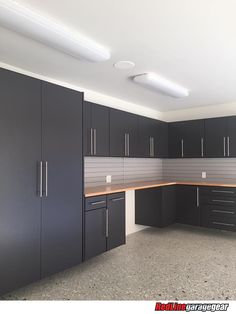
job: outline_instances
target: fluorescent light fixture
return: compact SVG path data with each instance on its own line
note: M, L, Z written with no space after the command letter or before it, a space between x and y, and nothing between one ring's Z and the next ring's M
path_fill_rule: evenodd
M57 22L53 21L14 1L8 0L0 0L0 25L6 28L49 46L73 57L93 62L104 61L110 59L110 51L88 38L83 36L72 30L65 27Z
M176 98L180 98L189 96L189 90L185 88L162 77L156 74L152 73L146 73L135 76L133 79L135 82L151 89L162 93L169 96Z

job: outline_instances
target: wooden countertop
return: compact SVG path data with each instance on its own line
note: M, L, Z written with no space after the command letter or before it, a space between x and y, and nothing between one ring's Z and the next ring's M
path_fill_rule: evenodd
M84 193L85 197L96 196L115 193L122 192L130 190L137 190L141 189L157 187L173 185L186 185L207 186L229 187L235 187L236 189L236 183L228 183L206 182L200 181L202 182L181 181L175 182L177 181L152 181L148 182L144 182L126 183L122 184L106 185L94 187L90 187L86 188L85 189Z

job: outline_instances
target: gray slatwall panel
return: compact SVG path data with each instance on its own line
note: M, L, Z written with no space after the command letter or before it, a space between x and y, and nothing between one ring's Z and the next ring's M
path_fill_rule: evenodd
M169 159L163 160L163 180L174 180L185 181L186 179L190 181L202 181L211 182L215 181L225 183L229 182L236 183L236 158L228 159L224 159L214 158L212 159ZM207 178L202 180L201 176L201 172L204 171L207 173Z
M112 184L117 184L122 183L143 181L162 180L162 160L158 159L123 158L95 157L85 157L84 169L85 183L85 187L93 186L102 185L106 184L105 179L106 175L112 175Z

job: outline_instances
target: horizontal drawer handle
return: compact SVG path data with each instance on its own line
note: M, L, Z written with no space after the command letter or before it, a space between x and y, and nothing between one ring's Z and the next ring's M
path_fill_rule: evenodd
M211 223L218 225L231 226L232 227L236 225L234 224L226 223L218 222L214 222L214 221Z
M229 203L234 203L234 201L230 200L213 200L211 201L216 202Z
M212 190L212 192L217 193L226 193L233 194L236 192L232 191L228 191L218 190Z
M112 199L112 203L113 202L124 200L124 197L122 197L118 198Z
M91 205L94 205L103 204L107 202L103 200L104 201L100 201L92 202Z
M230 211L216 210L212 210L212 212L221 213L230 214L234 214L234 212Z

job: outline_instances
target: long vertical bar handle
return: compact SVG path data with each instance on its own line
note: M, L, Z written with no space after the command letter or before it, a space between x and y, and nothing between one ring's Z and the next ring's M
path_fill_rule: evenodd
M197 187L197 207L199 207L199 187Z
M92 156L93 154L93 130L91 127L90 132L90 150Z
M39 163L39 197L42 198L43 196L43 163L41 160Z
M183 159L184 155L184 141L185 140L181 139L181 156Z
M49 162L45 161L45 197L48 197L48 163Z
M106 238L108 238L109 234L109 213L107 208L106 210Z
M201 138L201 157L204 157L204 140L205 139Z
M93 129L93 133L94 135L93 140L94 144L93 142L94 146L93 154L96 155L97 147L97 138L96 133L97 135L96 130L97 129Z
M152 138L153 144L153 156L152 157L156 156L155 155L155 146L154 137Z
M223 146L224 154L224 158L226 155L226 139L227 138L223 137Z
M152 157L152 137L149 137L149 157Z
M125 154L125 158L127 155L127 135L125 132L124 136L125 142L124 141Z
M228 135L227 140L227 155L229 158L230 154L230 138Z
M127 155L130 156L130 135L131 134L127 133Z

